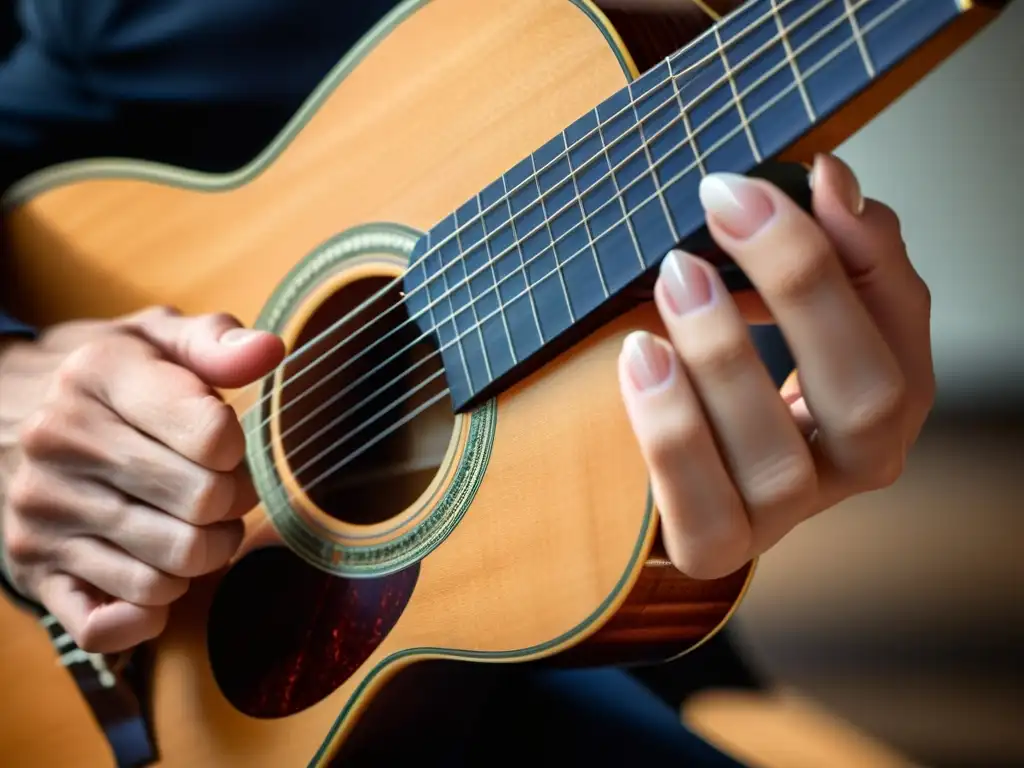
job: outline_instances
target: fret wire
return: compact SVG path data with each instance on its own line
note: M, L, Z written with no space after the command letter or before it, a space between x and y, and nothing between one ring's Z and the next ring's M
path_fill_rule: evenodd
M457 342L466 378L467 384L471 390L473 386L464 354L462 354L461 337L458 327L452 318L454 341ZM428 304L428 310L431 324L441 339L440 326L437 322L433 304ZM424 259L421 264L424 275L424 285L429 285L428 280L430 279L427 274L426 267L427 259ZM430 234L428 231L427 236L427 244L426 246L429 250L429 242ZM427 299L430 300L430 292L428 287L427 294ZM447 287L447 282L445 278L445 284ZM445 298L443 294L440 298Z
M689 145L697 162L697 167L701 176L704 177L707 173L688 114L687 108L683 101L681 93L678 84L677 76L673 74L671 60L669 60L669 76L672 81L674 93L679 106L683 124L686 135L686 140L683 144L683 146ZM710 122L714 117L706 121Z
M719 29L719 25L715 25L714 34L718 47L718 51L725 71L727 80L735 102L739 117L749 142L755 160L760 163L763 159L757 145L744 109L742 101L727 56Z
M515 247L518 252L524 278L525 289L531 308L541 344L545 343L544 335L539 322L539 316L529 281L529 278L519 236L515 222L516 215L513 211L504 172L501 177L503 188L505 192L505 198L510 217L509 221L514 239ZM500 291L496 290L496 296L499 307L504 311Z
M587 234L588 241L594 260L597 273L605 298L609 298L610 296L596 250L593 246L595 242L589 221L589 217L583 204L583 198L579 189L571 153L568 153L569 174L573 185L576 203L580 209L581 219ZM564 128L561 133L562 142L568 149L568 142ZM597 210L601 210L606 203L600 205ZM587 162L593 159L589 158Z
M472 288L464 256L465 252L460 233L457 228L456 233L456 242L459 253L455 258L461 262L464 274L464 282L469 299L469 303L477 328L477 332L480 342L487 380L489 381L493 379L491 367L489 362L486 343L483 334L482 326L477 313L476 303L473 299ZM454 317L457 313L451 300L448 301L452 307L452 323L458 333L458 324ZM458 216L456 211L455 218L455 224L458 228ZM448 283L445 275L445 285L447 290ZM472 388L472 380L470 379L469 383ZM460 344L460 352L463 349Z
M553 244L555 240L551 227L550 218L547 212L546 203L543 199L544 193L540 184L539 175L537 171L534 153L530 153L531 168L533 173L538 194L541 200L541 210L544 217L547 232L550 242ZM567 286L558 256L557 251L554 254L554 260L558 277L563 291L570 320L570 324L574 324L576 321Z
M632 93L632 82L627 88L627 94L633 106L633 113L640 132L640 140L643 147L648 166L647 173L651 176L652 182L657 194L674 242L678 243L681 239L676 227L657 177L654 171L654 161L652 157L644 128L643 121L640 117ZM671 64L668 64L669 72L671 78Z
M624 196L619 187L615 172L616 167L613 163L607 149L605 147L605 142L600 123L600 116L595 107L594 114L598 122L598 134L601 141L602 151L609 168L610 175L615 191L615 195L619 201L621 211L635 249L638 262L642 272L646 268L639 242L625 205ZM605 231L610 231L623 222L620 221Z
M867 73L871 78L875 78L875 69L857 20L855 10L850 4L851 0L844 0L844 7L848 16L853 35L857 43Z
M482 218L483 243L484 242L488 264L495 289L498 284L498 280L494 264L495 259L492 254L490 243L490 234L487 230L486 217ZM505 330L510 353L514 364L518 364L518 358L515 351L506 315L500 301L500 292L498 298L499 313ZM482 212L483 208L481 194L479 191L476 195L477 206Z
M811 100L800 72L796 57L793 52L789 38L788 32L785 27L779 8L777 4L778 0L770 0L772 11L786 55L792 71L809 118L813 124L817 119Z

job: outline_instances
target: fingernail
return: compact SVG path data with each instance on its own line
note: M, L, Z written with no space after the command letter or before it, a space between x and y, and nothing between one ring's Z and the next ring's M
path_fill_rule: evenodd
M681 251L673 250L666 256L661 265L660 273L664 286L665 298L671 309L677 315L683 315L698 309L710 302L712 293L711 283L704 267L693 256Z
M859 181L851 169L847 169L847 181L845 187L845 201L850 211L856 216L863 214L865 207L865 201Z
M658 387L667 381L671 373L671 362L668 352L662 344L657 343L651 334L638 330L628 335L624 342L624 351L626 355L627 370L633 386L641 393Z
M241 346L252 341L262 334L255 330L243 328L236 328L229 330L222 334L219 340L222 344L229 346Z
M859 216L864 213L866 202L858 178L846 164L841 162L837 162L833 164L839 169L842 177L839 181L839 195L842 203L854 216ZM824 170L828 156L819 154L815 158L814 164L809 179L809 187L813 192Z
M723 173L707 175L700 184L699 193L700 199L705 211L717 221L731 236L742 240L750 238L760 230L774 215L774 207L770 198L757 184L742 175Z

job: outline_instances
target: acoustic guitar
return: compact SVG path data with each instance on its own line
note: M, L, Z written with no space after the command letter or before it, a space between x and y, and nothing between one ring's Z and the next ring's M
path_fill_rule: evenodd
M190 313L227 312L284 337L290 356L274 375L243 392L223 394L244 420L249 462L262 502L246 518L246 540L230 568L194 583L141 665L82 653L55 622L3 605L1 681L9 702L0 721L3 765L88 768L115 765L115 733L146 722L153 752L116 761L178 767L328 765L359 728L360 717L400 672L428 660L594 664L652 662L685 654L718 632L734 612L752 578L753 563L718 581L696 581L678 573L664 556L646 473L619 396L615 360L627 332L662 327L649 296L650 279L663 256L677 243L708 244L696 186L707 171L773 174L838 145L986 25L1006 3L959 0L770 0L694 2L695 13L631 13L581 0L407 0L349 52L263 154L232 174L211 175L139 162L100 159L52 168L22 181L4 199L3 301L18 315L41 326L75 318L112 316L159 303ZM748 287L735 265L717 255L732 290Z

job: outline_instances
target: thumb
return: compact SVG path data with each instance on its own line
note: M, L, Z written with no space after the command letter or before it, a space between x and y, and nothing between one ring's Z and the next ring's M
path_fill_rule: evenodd
M272 371L284 359L284 345L280 338L268 332L245 328L239 321L227 314L220 313L189 317L164 308L154 308L125 318L123 324L160 350L165 356L194 373L212 387L227 389L242 387Z

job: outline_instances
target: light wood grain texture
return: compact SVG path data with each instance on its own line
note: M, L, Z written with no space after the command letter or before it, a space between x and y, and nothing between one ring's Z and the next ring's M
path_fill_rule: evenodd
M603 30L576 5L558 0L437 0L423 5L379 41L316 109L293 140L282 142L234 182L174 172L160 174L135 164L102 179L104 165L79 165L81 178L37 193L10 211L6 221L4 301L26 320L43 325L81 317L108 317L153 304L170 304L187 313L227 311L249 324L291 267L331 235L366 222L394 220L423 230L626 82L621 61ZM648 503L647 478L620 400L614 362L625 334L636 328L661 328L650 305L631 311L500 397L493 454L472 508L448 539L424 561L412 599L393 630L349 680L318 704L288 718L262 721L241 715L220 693L210 672L205 641L206 614L218 577L198 582L174 611L168 631L154 646L153 715L164 766L303 765L354 725L353 714L401 665L431 654L396 655L416 647L490 654L490 660L554 653L586 638L626 605L593 644L600 655L634 633L650 646L664 636L685 646L706 637L729 612L748 580L746 571L715 587L691 581L647 555L658 535ZM0 717L0 754L7 765L88 767L112 765L107 748L66 672L57 666L46 638L28 617L0 604L0 683L17 701L17 712ZM259 508L249 516L247 551L276 539ZM844 130L833 127L804 143L800 156L839 141ZM661 613L629 609L652 601L665 606ZM364 681L351 710L345 708Z

